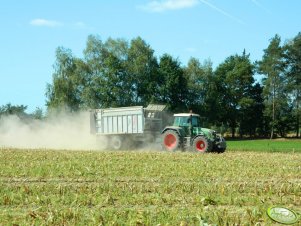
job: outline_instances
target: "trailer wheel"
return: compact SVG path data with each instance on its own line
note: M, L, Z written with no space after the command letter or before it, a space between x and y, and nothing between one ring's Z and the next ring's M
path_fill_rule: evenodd
M198 137L196 137L193 142L193 149L194 151L202 153L209 152L212 150L212 142L207 139L206 137L200 136Z
M119 136L113 136L110 141L110 146L115 150L120 150L122 148L123 142L122 138Z
M164 132L162 136L162 145L163 149L170 151L174 151L180 148L180 138L177 132L172 130L168 130Z

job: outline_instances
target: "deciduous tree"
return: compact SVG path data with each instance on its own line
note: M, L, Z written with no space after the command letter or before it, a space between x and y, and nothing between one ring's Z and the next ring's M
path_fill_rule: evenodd
M244 51L242 55L234 55L229 57L221 64L217 68L215 72L218 80L219 87L219 91L221 96L221 100L223 108L220 113L222 121L228 124L231 129L232 137L236 136L235 135L235 129L240 126L241 126L246 117L246 111L254 105L254 101L251 96L251 91L253 87L254 81L253 74L253 64L250 62L249 55Z
M58 47L56 51L56 61L54 65L54 69L53 78L52 84L47 84L46 99L47 97L46 104L49 108L66 108L72 111L76 111L79 109L81 101L80 95L78 87L78 78L75 73L76 67L76 60L72 53L70 49L66 49L62 47Z
M158 78L158 63L156 58L154 55L154 51L142 38L138 37L131 41L129 50L128 51L128 59L127 64L128 72L132 78L133 97L134 97L133 101L135 105L142 105L144 106L151 102L156 102L158 97L157 92L158 94L158 86L157 82Z
M160 59L158 74L159 73L158 83L159 85L159 98L158 98L161 102L166 103L170 110L179 111L187 110L186 102L187 98L187 82L184 76L184 72L180 65L179 61L173 58L169 54L164 54Z

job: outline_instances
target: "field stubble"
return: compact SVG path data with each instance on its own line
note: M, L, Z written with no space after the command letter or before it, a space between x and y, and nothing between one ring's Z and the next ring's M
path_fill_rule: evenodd
M188 153L172 153L148 151L140 151L106 152L0 149L0 225L24 224L47 225L186 225L201 225L205 223L212 225L254 225L259 222L260 225L273 224L266 214L267 207L278 205L287 207L301 213L301 153L293 153L227 152L223 154L209 154L203 155Z

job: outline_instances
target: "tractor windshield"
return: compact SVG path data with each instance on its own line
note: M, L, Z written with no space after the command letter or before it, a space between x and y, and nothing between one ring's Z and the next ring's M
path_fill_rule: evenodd
M187 116L175 116L174 122L174 126L178 126L183 127L190 126L191 123L192 127L201 127L201 124L200 117L196 116L191 116L193 117ZM190 121L192 118L192 124Z

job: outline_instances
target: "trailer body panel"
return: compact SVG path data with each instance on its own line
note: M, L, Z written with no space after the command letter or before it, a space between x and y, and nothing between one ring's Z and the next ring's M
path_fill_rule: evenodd
M90 110L90 128L91 134L95 134L98 140L108 144L107 146L116 150L128 148L132 145L138 145L145 142L150 143L156 142L161 135L161 132L163 128L163 118L165 106L163 105L156 105L151 104L146 109L141 106L127 107L96 109Z
M138 106L136 107L110 108L111 109L96 109L94 113L95 121L95 133L98 134L108 135L111 134L136 134L143 133L144 129L144 116L143 107Z

